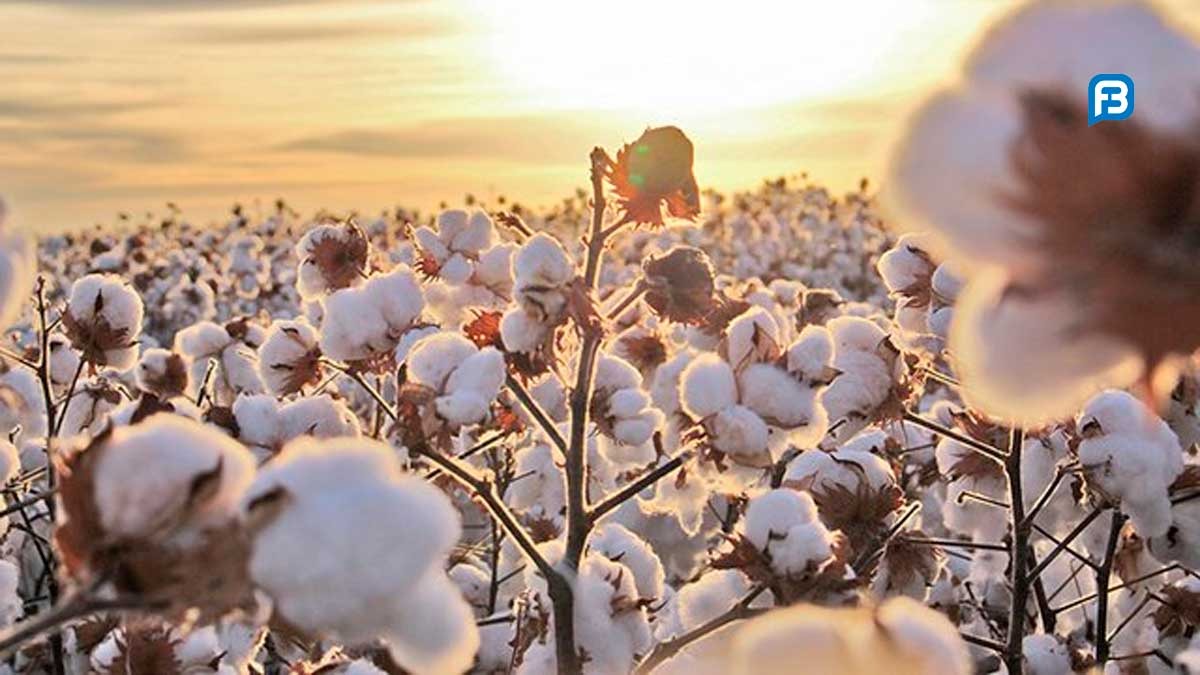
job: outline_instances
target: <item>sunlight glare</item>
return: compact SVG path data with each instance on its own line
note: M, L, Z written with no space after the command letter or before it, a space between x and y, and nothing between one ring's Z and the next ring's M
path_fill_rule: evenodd
M822 98L858 91L878 80L880 70L889 71L888 51L932 14L928 1L897 2L890 0L817 3L744 0L728 3L697 3L692 1L608 0L600 5L559 0L522 0L518 3L477 0L490 44L490 58L505 81L542 105L557 108L640 109L703 107L711 111Z

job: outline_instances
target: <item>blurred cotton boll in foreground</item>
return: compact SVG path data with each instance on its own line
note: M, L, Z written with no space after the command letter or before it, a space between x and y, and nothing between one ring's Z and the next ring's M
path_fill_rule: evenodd
M941 614L907 598L897 597L875 608L835 609L812 606L800 606L771 613L736 629L727 672L760 675L792 673L802 664L804 671L826 675L849 675L863 673L890 673L896 675L965 675L974 671L966 646L952 623Z
M18 316L23 304L32 293L37 265L33 246L28 238L17 232L5 201L0 196L0 328L5 328L11 325Z
M907 228L933 230L946 257L972 264L950 331L950 347L972 403L996 417L1029 425L1067 417L1101 388L1130 386L1141 377L1146 388L1161 396L1162 367L1200 346L1200 302L1193 291L1200 279L1195 266L1194 215L1200 195L1200 148L1193 131L1200 120L1200 49L1194 40L1146 5L1136 2L1075 3L1053 2L1025 6L989 31L967 59L959 83L935 95L916 113L892 157L890 199ZM1096 73L1127 73L1137 84L1136 112L1131 119L1088 127L1088 82Z

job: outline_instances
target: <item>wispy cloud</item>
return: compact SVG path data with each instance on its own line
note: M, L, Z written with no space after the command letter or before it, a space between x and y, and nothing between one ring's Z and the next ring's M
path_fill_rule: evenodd
M450 24L429 19L398 22L310 23L298 24L246 25L226 23L203 26L187 26L176 31L179 38L189 42L218 45L263 44L280 44L351 39L376 38L427 37L453 30Z

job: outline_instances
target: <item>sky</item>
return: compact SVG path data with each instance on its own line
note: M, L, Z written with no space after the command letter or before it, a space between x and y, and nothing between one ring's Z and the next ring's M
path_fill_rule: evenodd
M0 190L23 227L44 231L113 223L118 213L161 213L170 201L196 222L223 217L234 202L265 210L280 196L297 208L372 213L399 205L428 209L472 194L491 204L501 195L530 206L552 204L587 183L588 151L597 144L614 150L649 126L676 123L697 145L697 176L703 185L725 190L752 187L765 178L802 173L839 191L879 175L889 141L910 108L931 88L956 76L956 65L976 36L1011 6L1002 0L877 0L697 2L693 0L55 0L0 1ZM1200 2L1173 0L1162 3L1186 24L1200 28Z

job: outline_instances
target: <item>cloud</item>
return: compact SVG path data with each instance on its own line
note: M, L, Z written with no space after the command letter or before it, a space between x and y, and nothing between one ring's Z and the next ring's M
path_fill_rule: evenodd
M158 102L141 101L81 101L41 98L0 97L0 118L14 118L22 121L57 120L103 117L125 113L145 110L159 106Z
M189 26L178 31L179 37L185 41L216 45L267 44L281 44L363 38L381 38L422 37L450 32L451 24L426 18L418 20L408 19L401 23L360 22L352 23L310 23L287 25L256 25L216 24L205 26Z
M574 162L585 156L591 139L626 137L628 125L619 120L610 120L581 113L565 112L560 115L499 117L469 117L437 120L397 129L363 128L347 129L300 139L274 148L284 152L317 152L400 159L478 159L543 162Z

